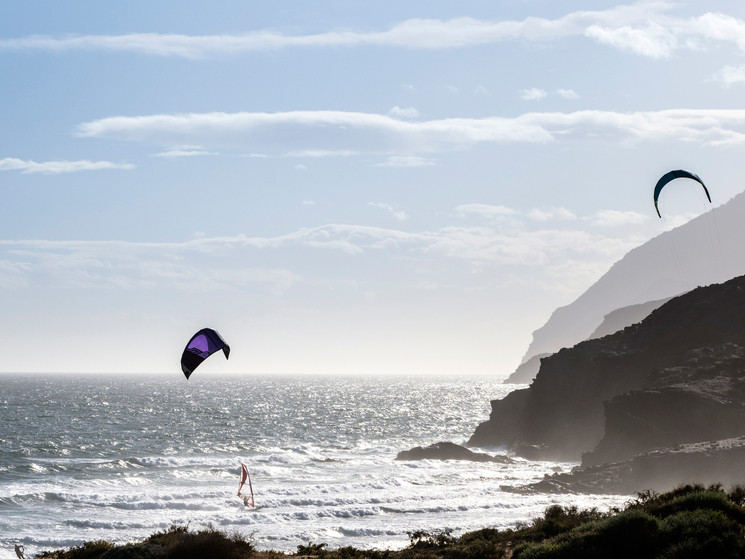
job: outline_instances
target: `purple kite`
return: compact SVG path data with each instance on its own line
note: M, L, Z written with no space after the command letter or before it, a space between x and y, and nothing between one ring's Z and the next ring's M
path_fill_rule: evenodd
M188 379L194 370L207 358L214 353L222 349L225 355L226 359L229 358L230 348L218 332L209 328L204 328L196 333L188 342L182 354L181 363L182 370L187 379Z

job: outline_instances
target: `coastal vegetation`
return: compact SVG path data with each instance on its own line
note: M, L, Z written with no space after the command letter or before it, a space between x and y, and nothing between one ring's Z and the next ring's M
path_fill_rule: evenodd
M648 559L745 558L745 486L736 486L727 492L720 484L707 486L691 484L660 494L650 490L640 493L623 507L606 511L554 505L547 508L542 516L512 529L485 528L456 537L449 531L436 532L418 531L409 533L410 544L401 550L358 549L350 546L332 549L322 542L298 545L295 553L256 550L251 538L238 534L227 534L212 528L194 531L185 526L175 526L152 535L142 542L118 545L103 541L90 542L65 550L42 552L35 556L40 559L372 559L566 559L623 558Z

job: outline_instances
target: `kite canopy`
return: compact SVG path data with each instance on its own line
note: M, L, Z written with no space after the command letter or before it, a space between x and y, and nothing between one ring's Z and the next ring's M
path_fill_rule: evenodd
M659 217L662 218L658 206L658 198L661 191L666 184L675 179L680 178L688 178L697 181L703 188L710 203L711 199L708 190L700 177L686 170L673 170L663 175L658 181L655 187L653 196L654 200L654 205Z
M204 328L196 333L188 342L183 352L181 359L181 364L182 370L188 380L194 370L207 358L214 353L222 349L227 360L231 349L218 332L209 328Z

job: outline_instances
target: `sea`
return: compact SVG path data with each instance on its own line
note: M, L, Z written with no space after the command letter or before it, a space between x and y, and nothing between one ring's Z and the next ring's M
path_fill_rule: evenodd
M628 501L630 496L527 493L519 490L551 473L569 471L576 463L530 461L517 458L510 464L446 460L396 461L397 452L442 441L464 444L479 423L488 419L491 401L523 386L502 384L502 378L453 376L417 377L302 376L221 376L196 373L187 381L182 375L0 374L0 559L15 558L14 544L23 545L27 558L38 552L76 546L93 539L121 543L137 541L176 525L196 530L212 528L249 538L257 549L295 552L298 545L325 544L331 549L345 546L394 550L406 546L415 531L460 533L487 527L506 529L530 522L552 504L605 510ZM246 506L237 495L242 462L251 475L256 507ZM505 455L504 449L472 449Z

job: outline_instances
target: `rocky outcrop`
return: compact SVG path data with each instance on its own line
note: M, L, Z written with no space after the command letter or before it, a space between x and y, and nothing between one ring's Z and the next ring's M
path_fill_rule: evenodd
M450 442L439 442L426 447L419 446L407 451L402 451L398 453L396 460L404 461L415 460L466 460L480 462L489 462L512 463L513 460L505 456L494 456L487 454L474 452L460 445Z
M745 437L681 445L676 448L664 448L646 452L620 462L576 469L572 472L550 475L527 489L543 492L556 492L632 494L648 489L667 491L684 484L697 483L707 485L720 483L725 486L741 485L745 479L743 468L745 461Z
M699 288L669 301L654 311L642 322L609 336L584 342L542 359L539 373L529 388L511 393L505 399L493 401L489 421L479 425L467 446L505 446L524 457L583 461L584 467L626 460L655 448L708 440L724 439L745 434L745 277L738 277L723 284Z

